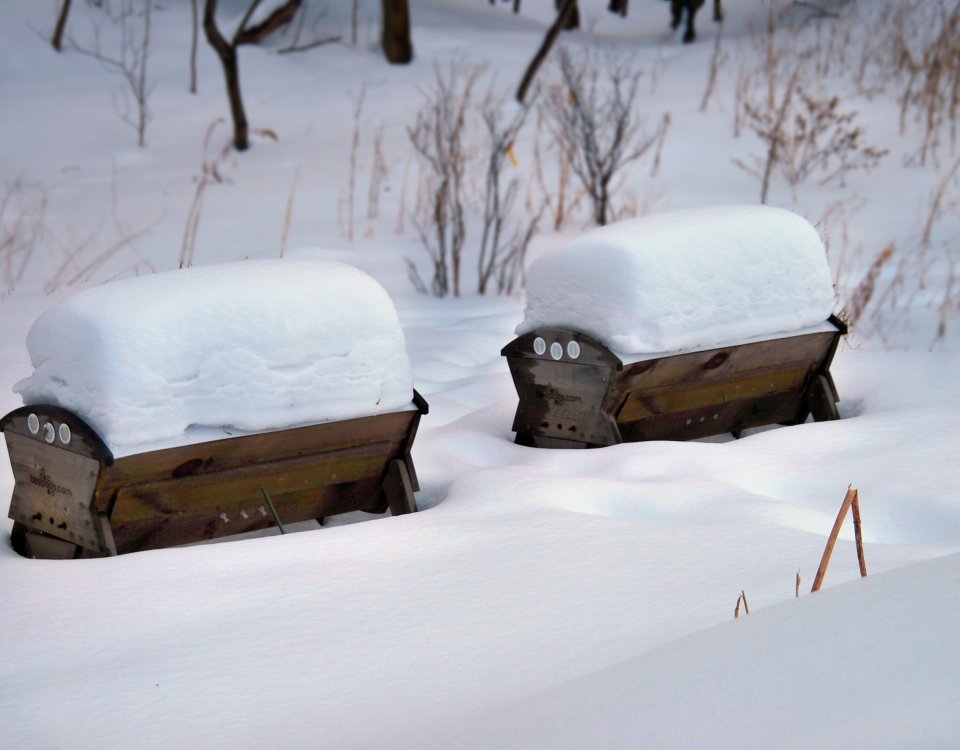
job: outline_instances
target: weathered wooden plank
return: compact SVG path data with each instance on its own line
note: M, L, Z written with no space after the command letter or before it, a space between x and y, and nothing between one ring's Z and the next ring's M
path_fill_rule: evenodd
M744 373L792 363L808 363L810 370L821 369L838 334L830 331L810 334L703 351L672 355L626 365L623 372L615 378L605 408L615 408L627 393L654 386L666 386L712 378L732 377Z
M270 473L268 466L271 462L333 453L343 448L349 449L387 440L407 443L401 450L409 453L412 441L411 430L419 421L420 411L409 410L338 422L326 423L288 430L238 437L124 457L106 471L97 492L96 508L109 513L123 487L195 477L214 477L213 482L219 482L218 477L234 470L255 467L253 471Z
M321 489L325 486L353 482L366 477L382 476L388 458L399 455L400 447L397 443L381 442L317 455L259 463L255 465L221 471L215 474L201 474L125 486L119 490L110 519L115 528L132 521L161 516L184 515L207 512L217 515L223 507L239 502L257 507L263 503L261 488L266 488L279 507L285 494Z
M224 498L214 507L194 508L187 512L141 518L123 523L113 529L119 553L162 548L205 541L268 528L277 525L261 494L258 504L253 498ZM350 483L279 494L270 491L270 496L284 524L290 524L360 510L375 513L384 513L388 506L382 491L382 477L374 477Z
M783 368L767 368L747 373L737 373L722 377L714 377L630 391L617 417L618 423L630 422L655 416L704 409L746 399L754 399L776 393L795 392L797 400L801 399L809 370L808 363L791 363Z
M738 433L747 428L792 421L803 406L800 394L788 392L770 394L764 397L743 399L698 410L651 416L650 418L620 423L619 428L624 441L665 440L690 440L728 432Z
M99 493L107 495L125 485L205 474L212 475L225 471L271 460L313 455L341 448L349 448L389 439L399 439L406 435L414 418L420 416L417 411L410 410L276 431L241 436L131 455L116 459L114 465L105 470Z

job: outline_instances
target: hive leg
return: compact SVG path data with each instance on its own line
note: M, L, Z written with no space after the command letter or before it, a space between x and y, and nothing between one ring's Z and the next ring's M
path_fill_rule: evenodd
M416 512L417 508L412 485L406 463L400 459L395 459L389 463L383 485L391 513L393 516Z
M822 374L817 374L810 380L805 397L806 404L816 421L839 420L839 413L837 407L835 394L826 375Z

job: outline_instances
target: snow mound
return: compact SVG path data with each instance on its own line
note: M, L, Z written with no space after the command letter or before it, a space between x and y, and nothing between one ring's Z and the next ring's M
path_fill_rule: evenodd
M525 315L516 332L520 335L541 327L565 327L587 333L622 354L647 354L701 348L811 327L824 322L831 315L835 301L831 274L823 244L816 230L803 218L788 210L762 206L725 206L675 211L616 223L587 232L567 245L538 259L528 271Z
M320 421L370 415L407 406L412 401L412 376L403 334L391 298L377 282L356 268L338 262L262 260L199 267L122 280L81 292L46 311L33 324L26 342L35 373L13 386L26 403L50 403L69 408L91 424L115 452L134 445L176 439L192 427L227 427L255 431Z

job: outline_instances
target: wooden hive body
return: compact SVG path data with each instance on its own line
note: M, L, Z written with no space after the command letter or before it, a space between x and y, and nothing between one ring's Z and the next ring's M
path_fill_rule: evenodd
M649 358L627 364L602 343L582 333L562 328L540 328L518 337L501 351L508 361L520 401L513 424L517 443L541 447L598 447L627 441L692 439L728 432L738 435L745 428L777 423L794 424L802 422L812 413L816 420L837 419L837 392L829 371L840 337L846 333L846 326L833 315L823 330L704 350Z
M356 511L404 513L417 510L412 492L419 489L411 453L421 414L427 413L427 403L414 391L414 402L408 410L208 441L115 458L96 432L73 412L49 405L27 405L1 418L15 480L9 515L15 521L12 539L15 549L25 556L54 558L97 557L192 543L275 526Z

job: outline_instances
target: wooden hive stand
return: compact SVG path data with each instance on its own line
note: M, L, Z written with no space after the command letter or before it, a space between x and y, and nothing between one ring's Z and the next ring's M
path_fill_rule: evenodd
M426 401L415 391L410 409L370 416L257 433L151 451L115 458L99 435L77 415L60 407L38 404L21 407L0 419L0 428L5 436L15 481L9 516L14 522L11 539L14 549L23 556L62 559L106 556L197 542L359 510L397 515L417 511L414 492L420 489L410 452L421 417L429 411Z
M540 328L519 337L503 348L520 399L513 424L517 443L530 446L561 448L598 447L625 442L653 440L686 440L729 432L737 436L746 428L778 423L799 425L811 414L817 420L839 419L837 391L829 370L841 336L847 333L846 325L834 315L822 327L809 332L699 351L651 357L627 364L604 344L580 332L563 328Z

